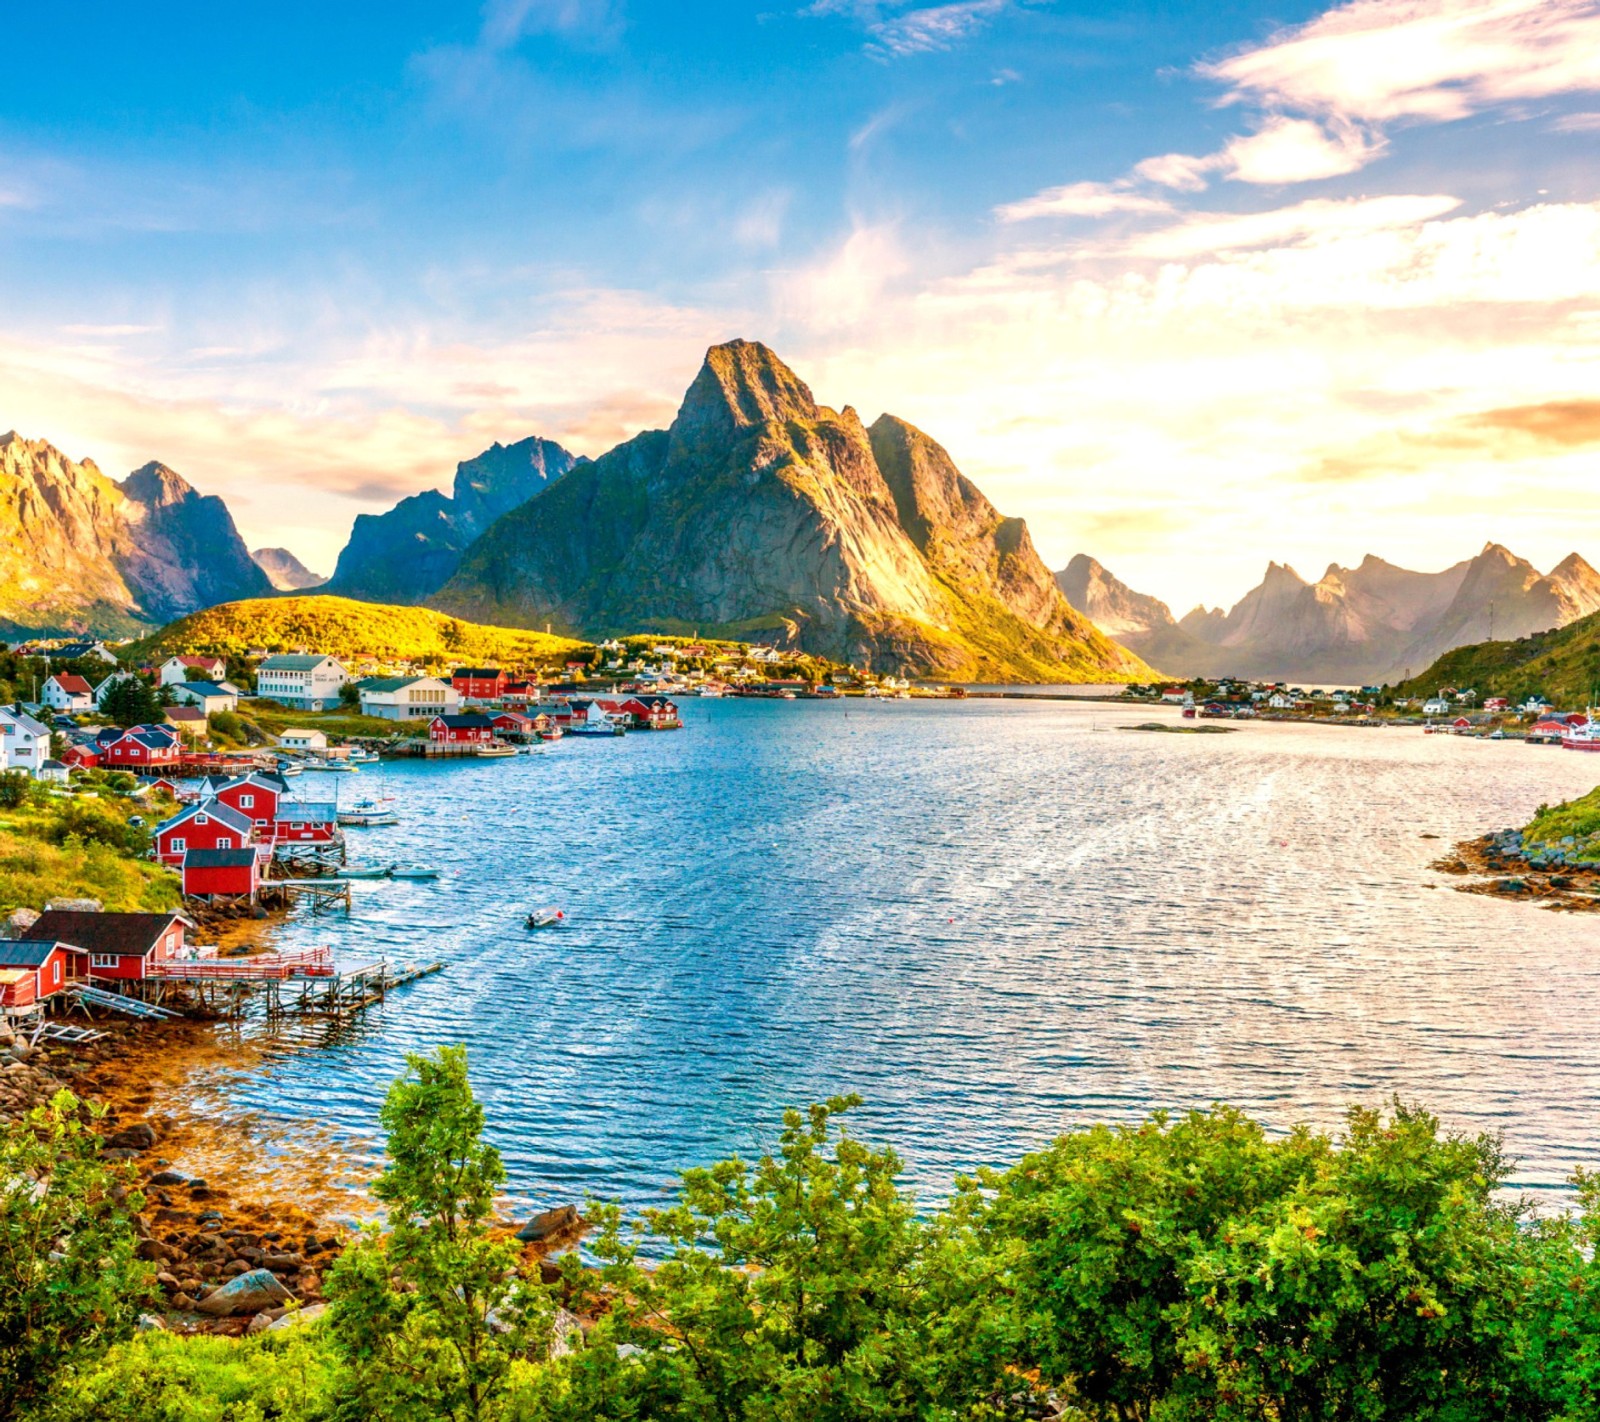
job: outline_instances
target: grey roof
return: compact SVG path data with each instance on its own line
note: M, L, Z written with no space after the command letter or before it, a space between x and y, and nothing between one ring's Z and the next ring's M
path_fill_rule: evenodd
M333 803L289 801L280 801L276 817L278 821L298 823L311 823L337 819L337 806Z
M187 850L183 862L184 868L213 868L244 867L256 859L256 850L249 848L237 849Z
M388 692L397 691L422 681L436 680L424 675L409 676L382 678L371 678L360 681L357 685L359 692Z
M264 659L257 670L278 671L311 671L332 658L325 654L275 654Z
M185 808L156 827L155 833L159 834L199 815L204 814L248 836L254 829L253 821L225 803L212 800L208 800L203 803Z
M206 681L194 682L186 681L173 688L175 692L181 689L198 695L226 697L236 694L215 683Z
M0 940L0 968L30 968L42 966L56 948L63 945L56 940L29 939L25 940Z

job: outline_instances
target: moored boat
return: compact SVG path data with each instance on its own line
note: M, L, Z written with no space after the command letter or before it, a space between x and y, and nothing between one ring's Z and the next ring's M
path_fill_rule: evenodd
M347 809L340 809L336 815L339 825L357 827L368 827L398 824L399 817L391 799L378 800L369 798L357 802Z
M389 865L380 867L354 868L347 866L337 871L334 877L340 879L363 880L373 880L386 879L392 876L395 866Z
M390 871L389 877L401 880L433 880L439 878L441 872L436 868L425 866L411 866L395 865Z
M1577 724L1569 723L1563 731L1561 741L1563 748L1584 751L1600 751L1600 721L1596 720L1592 707L1583 720Z
M525 928L532 929L553 926L564 920L564 912L558 908L552 907L546 907L529 912L525 921Z

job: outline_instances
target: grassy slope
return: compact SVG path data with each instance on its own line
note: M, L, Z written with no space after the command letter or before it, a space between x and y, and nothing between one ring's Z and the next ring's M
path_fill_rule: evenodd
M1530 842L1555 845L1568 836L1583 840L1600 832L1600 787L1581 797L1555 806L1541 806L1539 812L1524 830L1525 838Z
M1538 692L1564 708L1582 708L1600 688L1600 614L1593 614L1566 626L1513 641L1486 642L1453 649L1418 676L1396 688L1405 695L1431 695L1444 686L1473 687L1482 695L1507 695L1520 698Z
M253 647L285 652L308 647L344 658L367 657L425 663L461 659L517 663L537 662L564 654L582 644L537 632L471 624L425 608L365 603L326 594L241 601L209 608L174 622L130 649L130 660L156 659L179 651L236 657Z
M69 801L53 798L43 804L0 811L0 915L22 906L40 911L51 898L92 898L101 900L106 910L127 912L156 911L177 907L180 898L178 880L173 871L137 857L126 848L68 832L90 828L82 819L74 825L65 818L75 812L101 824L113 820L125 823L129 814L160 815L160 808L107 797L79 803L75 811Z

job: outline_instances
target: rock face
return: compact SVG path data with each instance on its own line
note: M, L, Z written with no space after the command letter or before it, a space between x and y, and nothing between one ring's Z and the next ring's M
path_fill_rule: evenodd
M1071 606L1086 616L1107 635L1121 639L1175 626L1176 622L1168 606L1154 597L1136 592L1111 574L1096 560L1084 554L1077 554L1062 571L1055 572L1055 581Z
M1489 639L1510 640L1567 624L1600 608L1600 575L1575 553L1546 575L1498 544L1490 543L1475 557L1433 574L1405 570L1369 554L1355 569L1331 565L1317 583L1308 583L1286 564L1270 563L1263 581L1230 610L1197 608L1172 627L1151 616L1131 613L1141 595L1107 592L1090 576L1076 576L1069 592L1124 618L1119 639L1172 672L1197 675L1228 674L1313 682L1395 682L1454 648ZM1068 579L1078 561L1058 576Z
M328 579L307 569L293 553L283 548L264 548L251 551L250 557L267 576L273 587L280 591L298 591L322 586Z
M843 660L953 679L1121 681L1149 671L1069 608L1035 551L1022 520L1003 518L928 435L887 414L868 429L853 410L820 407L805 384L765 346L739 340L710 350L669 431L647 431L574 472L498 521L467 553L433 605L465 618L595 637L641 629L772 640Z
M326 590L331 593L390 604L417 604L439 590L454 574L464 550L498 518L535 495L573 469L577 458L552 441L531 437L506 447L497 443L478 457L458 464L451 497L432 489L403 500L385 515L359 515Z
M261 595L271 589L266 576L251 560L223 500L198 494L180 475L160 463L147 464L119 484L106 477L92 461L75 462L45 441L26 440L14 432L0 437L0 628L8 635L31 632L129 633L221 601Z

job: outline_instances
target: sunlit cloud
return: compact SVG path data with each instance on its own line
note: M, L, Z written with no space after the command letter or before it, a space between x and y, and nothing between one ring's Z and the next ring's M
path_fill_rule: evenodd
M1004 223L1018 222L1036 218L1061 216L1100 217L1118 213L1155 214L1172 212L1171 204L1162 199L1140 194L1122 186L1090 182L1081 182L1045 190L1026 200L1003 205L996 209L996 216Z

